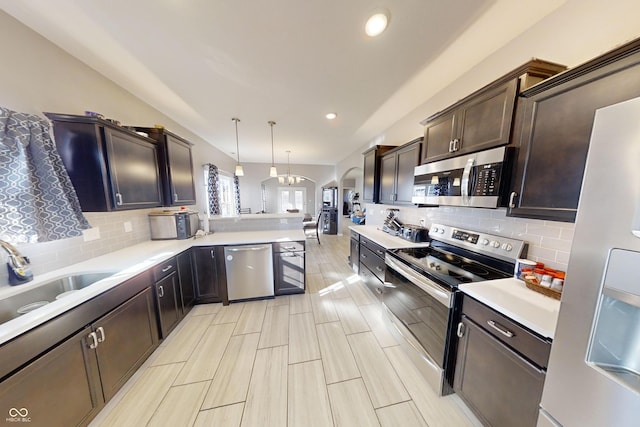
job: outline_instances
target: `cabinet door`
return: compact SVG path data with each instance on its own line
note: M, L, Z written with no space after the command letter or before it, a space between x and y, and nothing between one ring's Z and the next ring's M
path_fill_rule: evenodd
M631 57L587 74L583 74L572 80L550 88L529 98L523 98L518 108L522 113L516 131L520 146L514 176L509 216L571 222L575 220L588 148L596 109L640 96L640 65L629 66L630 61L640 62L640 55L636 54L635 59Z
M380 203L389 204L393 204L396 197L396 181L397 159L397 154L395 152L384 155L381 159L380 164L380 190L378 199Z
M193 168L191 151L191 147L187 144L169 135L166 135L168 164L169 168L169 177L171 192L171 206L181 205L196 204L195 188L193 178Z
M179 299L182 310L182 314L185 315L193 305L195 300L195 292L192 268L192 261L191 250L187 250L177 256L178 271L180 287Z
M422 160L422 164L446 158L451 156L451 143L455 137L456 133L456 116L455 112L451 112L435 119L427 123L424 130L424 147Z
M363 183L363 202L377 203L378 199L378 195L377 193L378 189L376 183L377 183L376 176L377 171L376 165L377 159L375 150L371 150L364 154Z
M100 386L99 372L94 350L89 349L86 337L91 332L89 327L80 332L26 366L2 383L0 389L0 410L3 418L19 418L14 425L45 426L69 426L84 425L97 414L104 402ZM30 421L22 422L23 417Z
M469 406L487 425L498 426L535 426L545 377L544 372L536 368L483 330L463 315L462 320L464 334L458 345L454 382L454 389Z
M508 144L510 140L518 83L516 78L499 87L493 89L462 105L459 111L460 121L458 125L457 137L459 141L454 147L456 154L474 152Z
M305 252L299 251L294 252L288 252L274 253L275 257L274 261L275 294L278 295L298 293L305 293Z
M98 359L102 388L106 402L112 397L144 362L157 346L158 340L157 325L153 299L153 293L151 287L147 289L97 321L92 325L98 340L98 345L95 351Z
M411 204L411 199L413 194L414 172L415 167L419 164L421 149L421 142L417 142L399 150L396 154L397 156L395 202L397 204Z
M223 296L219 285L218 274L217 258L220 257L224 258L223 252L218 254L215 247L194 247L192 250L196 290L196 297L199 302L219 302L223 301ZM219 269L224 271L224 268Z
M104 128L105 139L108 156L108 165L113 192L112 198L114 209L129 209L162 206L157 150L156 144L110 128Z
M180 311L178 308L177 296L178 290L178 277L175 271L155 284L157 302L160 325L161 338L166 338L172 329L176 326L180 319Z

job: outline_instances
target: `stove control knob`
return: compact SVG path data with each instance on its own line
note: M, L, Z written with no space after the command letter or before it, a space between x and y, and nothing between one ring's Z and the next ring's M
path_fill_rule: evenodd
M435 269L438 271L441 270L441 266L440 265L436 265Z
M505 243L500 247L504 250L508 252L512 250L513 248L511 244Z
M438 229L438 231L440 234L444 234L445 230L443 229Z
M501 244L499 241L491 241L490 244L493 248L499 248Z
M480 242L481 244L485 246L489 244L489 240L485 238L486 239L482 239Z
M436 227L432 228L433 233L436 233L440 230Z

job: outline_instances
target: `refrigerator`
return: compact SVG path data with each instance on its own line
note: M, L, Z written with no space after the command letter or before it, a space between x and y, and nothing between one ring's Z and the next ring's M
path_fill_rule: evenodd
M640 132L640 97L632 100L606 107L596 111L575 226L575 231L560 308L557 326L541 401L538 427L564 426L569 427L640 426L640 236Z

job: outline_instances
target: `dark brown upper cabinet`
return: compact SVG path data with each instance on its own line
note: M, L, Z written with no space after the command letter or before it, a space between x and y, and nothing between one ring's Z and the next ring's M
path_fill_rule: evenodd
M192 205L196 203L196 195L193 174L193 165L191 149L192 145L190 142L171 132L163 128L148 128L138 127L135 129L146 133L158 143L159 155L160 173L162 184L164 206L171 206Z
M423 147L422 164L457 156L461 154L469 153L509 144L517 96L520 91L566 69L564 66L540 60L534 59L444 110L429 117L421 123L425 126Z
M393 146L376 145L363 153L364 157L363 178L363 193L362 198L363 202L374 203L379 203L380 181L380 170L381 156L388 151L396 147Z
M419 165L421 152L422 138L418 138L402 146L396 148L384 154L381 159L380 168L380 191L379 202L387 204L411 204L415 167Z
M56 146L78 196L82 210L86 212L98 212L146 208L162 206L161 185L159 170L158 145L152 139L141 136L130 130L115 125L105 120L91 117L50 113L44 113L52 121Z
M568 222L575 221L585 165L596 109L614 104L640 96L640 38L546 81L522 93L519 102L513 141L519 149L513 171L508 216Z

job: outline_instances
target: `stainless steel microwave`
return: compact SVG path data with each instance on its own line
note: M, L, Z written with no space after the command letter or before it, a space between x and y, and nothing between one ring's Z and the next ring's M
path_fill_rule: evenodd
M176 239L180 240L189 238L194 236L199 227L199 220L197 212L187 211L176 211L165 210L161 211L155 211L148 214L150 223L151 235L151 240L159 240Z
M506 147L500 147L453 158L429 163L415 167L412 203L420 205L434 206L438 205L495 208L500 205L504 188L508 183L508 166L512 151Z

